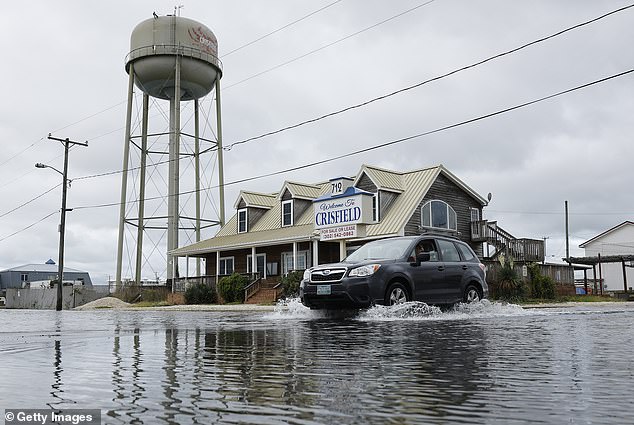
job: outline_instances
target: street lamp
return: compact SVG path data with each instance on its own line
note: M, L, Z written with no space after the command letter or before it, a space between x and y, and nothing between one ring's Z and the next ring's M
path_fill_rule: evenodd
M54 167L41 163L36 163L35 168L49 168L62 175L63 181L62 186L62 195L61 218L59 231L60 233L59 239L58 264L58 277L56 311L62 311L63 287L63 278L64 256L65 225L65 223L67 210L66 205L67 189L70 182L67 177L66 173L67 169L67 161L65 161L64 173Z
M65 227L66 212L71 210L66 208L66 201L67 189L70 181L67 177L69 145L76 145L87 146L87 142L84 143L71 141L68 138L62 139L54 137L49 134L48 139L60 142L63 144L65 151L63 172L62 172L51 166L41 163L36 163L35 168L50 168L62 175L63 180L62 189L62 196L61 219L59 231L60 232L59 241L58 275L58 281L56 307L57 312L62 310L63 284L64 249Z

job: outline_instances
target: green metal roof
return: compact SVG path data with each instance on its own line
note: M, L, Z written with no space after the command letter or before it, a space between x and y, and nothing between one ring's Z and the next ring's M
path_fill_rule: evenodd
M173 254L178 256L193 255L200 255L206 252L271 245L288 242L305 241L317 236L313 224L313 208L308 208L296 221L294 226L281 227L281 202L277 194L259 194L241 191L241 197L248 196L255 206L257 198L259 205L269 202L270 207L248 232L237 234L237 218L235 214L213 238L174 250ZM441 173L480 202L483 206L487 204L486 200L479 195L441 165L429 168L407 172L393 172L375 167L364 165L358 173L356 181L365 173L383 190L389 190L399 193L391 206L379 223L366 225L366 238L373 238L403 234L405 226L416 210L431 186ZM314 199L328 192L329 188L328 182L309 185L286 182L282 189L288 188L293 195L311 195L308 199Z

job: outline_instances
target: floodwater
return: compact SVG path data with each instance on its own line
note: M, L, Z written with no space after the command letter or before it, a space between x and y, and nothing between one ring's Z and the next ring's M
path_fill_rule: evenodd
M485 301L446 312L416 302L394 308L380 307L345 315L327 315L305 309L295 300L273 312L85 311L46 311L0 310L0 408L101 409L103 424L174 424L203 423L290 424L456 424L617 424L634 423L634 305L622 304L526 310L519 307Z

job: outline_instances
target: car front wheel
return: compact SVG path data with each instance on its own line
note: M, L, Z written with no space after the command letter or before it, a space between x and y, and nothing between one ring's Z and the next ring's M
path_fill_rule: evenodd
M386 295L386 304L391 305L402 304L410 301L408 293L405 287L400 283L393 283L389 288Z
M468 285L466 289L465 290L463 297L463 302L466 303L470 303L480 301L481 298L480 293L478 289L475 285Z

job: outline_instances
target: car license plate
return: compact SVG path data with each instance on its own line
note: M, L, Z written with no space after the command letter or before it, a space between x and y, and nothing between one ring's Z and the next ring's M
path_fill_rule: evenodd
M331 285L318 285L317 288L317 295L331 295Z

